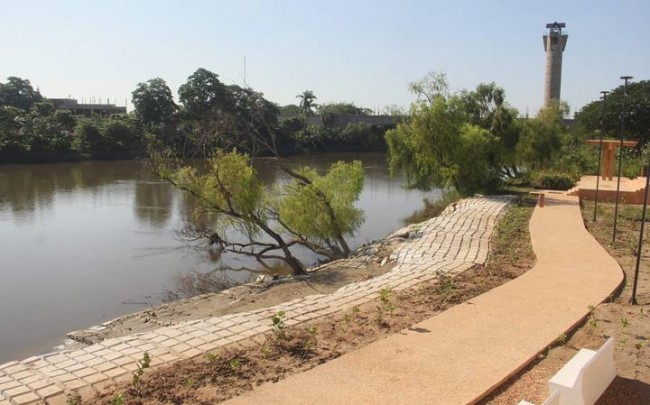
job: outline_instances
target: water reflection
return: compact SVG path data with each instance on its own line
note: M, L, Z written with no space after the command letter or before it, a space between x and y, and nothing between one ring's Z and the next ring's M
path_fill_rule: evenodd
M171 185L158 181L137 181L135 184L135 214L141 226L157 229L165 228L168 224L171 216L174 198L174 191Z

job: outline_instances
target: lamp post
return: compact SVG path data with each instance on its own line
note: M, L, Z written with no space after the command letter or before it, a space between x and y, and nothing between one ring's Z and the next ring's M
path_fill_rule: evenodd
M603 144L604 128L604 118L606 102L606 98L609 91L601 91L601 94L603 94L603 99L601 115L600 126L600 139L598 160L597 173L597 182L596 186L595 199L593 220L595 223L597 215L598 196L599 188L599 182L601 175L601 164Z
M618 175L615 206L614 220L613 235L612 242L614 243L616 239L617 225L617 219L619 202L620 182L622 170L623 142L625 118L626 111L627 93L627 88L629 80L632 79L632 76L621 76L620 79L624 80L624 89L623 106L620 118L620 143L619 154Z
M637 249L637 255L635 271L632 294L630 302L633 305L637 305L636 296L640 264L642 252L644 232L648 196L648 192L650 176L650 165L646 165L646 180L644 196L642 216L641 221L641 225L639 239Z

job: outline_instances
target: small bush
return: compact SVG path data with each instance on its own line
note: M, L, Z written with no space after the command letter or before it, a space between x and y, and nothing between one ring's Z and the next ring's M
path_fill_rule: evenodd
M568 190L573 186L575 182L574 178L570 175L565 173L557 172L538 172L532 175L532 183L533 187L542 189L561 190Z

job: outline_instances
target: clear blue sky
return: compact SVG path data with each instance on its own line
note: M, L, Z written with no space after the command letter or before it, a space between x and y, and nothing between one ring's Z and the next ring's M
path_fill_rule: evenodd
M564 57L562 99L569 103L572 111L599 97L599 91L619 86L619 75L630 74L637 80L650 79L650 0L535 1L465 0L391 1L189 1L66 1L3 1L0 39L0 81L11 75L27 78L47 97L112 98L123 104L138 83L158 76L166 80L173 92L200 66L215 72L226 84L243 84L244 56L247 61L247 83L278 104L297 103L296 95L306 89L314 90L319 102L346 101L374 109L393 104L407 106L412 100L406 85L433 70L446 73L452 89L474 88L478 83L493 81L505 88L508 101L522 112L535 113L542 104L545 62L542 38L546 22L566 22L569 38Z

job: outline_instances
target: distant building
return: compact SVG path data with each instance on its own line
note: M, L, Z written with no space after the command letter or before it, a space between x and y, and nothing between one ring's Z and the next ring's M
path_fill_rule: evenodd
M48 100L53 102L55 109L61 109L70 110L73 114L77 115L90 116L94 115L107 116L115 114L124 114L127 112L126 107L117 106L114 104L80 104L76 99L66 98L48 98Z
M568 37L568 32L562 32L562 28L566 27L566 23L559 23L556 22L545 25L549 32L543 36L544 44L544 48L546 52L546 67L544 107L549 106L553 100L559 101L561 88L562 62L562 58Z

